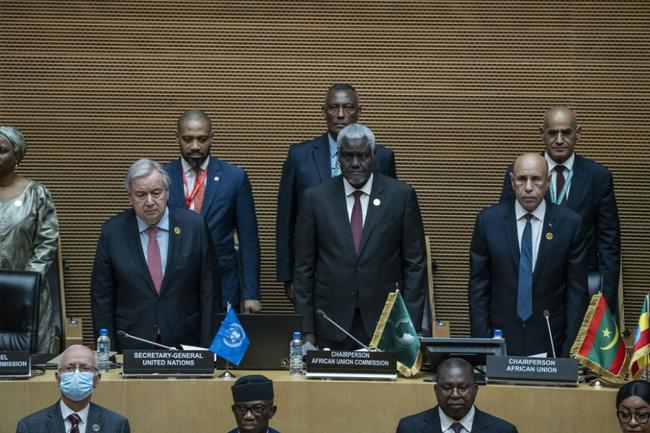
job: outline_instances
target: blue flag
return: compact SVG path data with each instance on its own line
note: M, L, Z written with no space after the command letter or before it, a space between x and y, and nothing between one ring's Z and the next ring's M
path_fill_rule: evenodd
M244 330L234 310L230 308L227 313L224 320L221 325L210 346L210 350L214 353L235 365L239 365L247 350L250 344L249 339Z

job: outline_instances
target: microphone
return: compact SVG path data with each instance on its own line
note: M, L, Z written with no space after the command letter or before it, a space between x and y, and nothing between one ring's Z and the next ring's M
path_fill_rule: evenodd
M370 349L347 331L326 315L326 313L321 309L317 309L316 314L329 322L337 328L342 332L353 340L360 346L369 351L370 351Z
M548 310L543 310L543 315L546 321L547 325L548 334L551 345L552 350L553 358L556 358L556 352L555 350L553 338L550 325L550 314Z
M163 348L167 350L178 350L177 348L168 346L155 342L131 335L122 330L118 330L117 335L123 338L131 339L137 341L146 343Z

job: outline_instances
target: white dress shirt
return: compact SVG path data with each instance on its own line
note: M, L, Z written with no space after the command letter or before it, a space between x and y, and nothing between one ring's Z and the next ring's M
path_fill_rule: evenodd
M540 202L540 203L536 209L532 212L531 225L532 251L533 255L532 259L533 269L534 272L543 228L543 224L546 208L545 199ZM525 210L517 200L515 200L515 212L517 220L518 243L521 252L521 243L523 234L526 224L526 219L525 217L529 212Z
M365 221L368 207L370 194L372 189L373 178L373 174L371 174L368 180L365 184L359 191L363 191L360 196L360 200L362 209L362 221L365 225ZM345 191L347 208L348 215L348 219L350 222L355 199L353 194L356 190L344 177L343 179Z
M197 177L197 173L185 159L181 157L181 162L183 174L184 183L184 191L185 197L193 191L195 182ZM210 158L209 157L201 164L201 169L207 173L207 169L209 162ZM194 199L192 199L189 209L194 211ZM204 178L204 185L207 181L207 175Z
M544 157L548 164L549 172L552 177L552 184L558 198L562 191L558 191L557 186L557 173L554 169L559 164L552 159L550 157L546 151ZM572 173L575 160L575 153L571 153L573 154L562 164L565 168L564 175L565 181L568 179L569 173ZM565 198L568 199L570 191L570 183L569 181Z
M87 423L90 404L86 405L86 407L80 411L76 412L71 409L64 403L63 399L60 399L60 407L62 415L64 419L65 431L66 433L70 433L72 426L71 422L67 419L70 414L76 413L81 419L78 425L79 433L85 433Z
M438 407L442 433L454 433L450 426L455 423L459 423L463 426L464 432L470 433L473 425L473 421L475 414L475 408L472 404L472 406L468 412L461 420L457 421L449 417L443 412L442 408Z

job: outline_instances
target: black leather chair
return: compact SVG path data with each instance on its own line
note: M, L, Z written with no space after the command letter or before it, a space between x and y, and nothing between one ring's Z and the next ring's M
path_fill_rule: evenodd
M21 351L28 351L34 354L37 350L38 319L40 282L41 276L38 272L0 270L0 350Z

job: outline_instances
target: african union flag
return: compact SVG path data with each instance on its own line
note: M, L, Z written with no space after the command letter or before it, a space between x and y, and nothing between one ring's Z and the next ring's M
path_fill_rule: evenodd
M627 369L628 359L626 349L622 338L619 333L616 322L608 307L605 299L601 293L597 293L592 297L590 305L584 317L580 331L571 349L571 355L581 364L593 370L603 378L615 382L624 381L624 376Z
M388 352L393 352L396 354L397 366L398 371L405 377L409 377L416 374L420 369L422 361L422 357L420 351L420 343L406 306L400 293L397 291L389 293L388 297L370 343L370 348Z
M649 309L648 294L644 298L644 302L639 319L634 341L633 350L630 363L630 371L634 380L638 379L647 368L648 366L648 355L650 354L650 350Z

